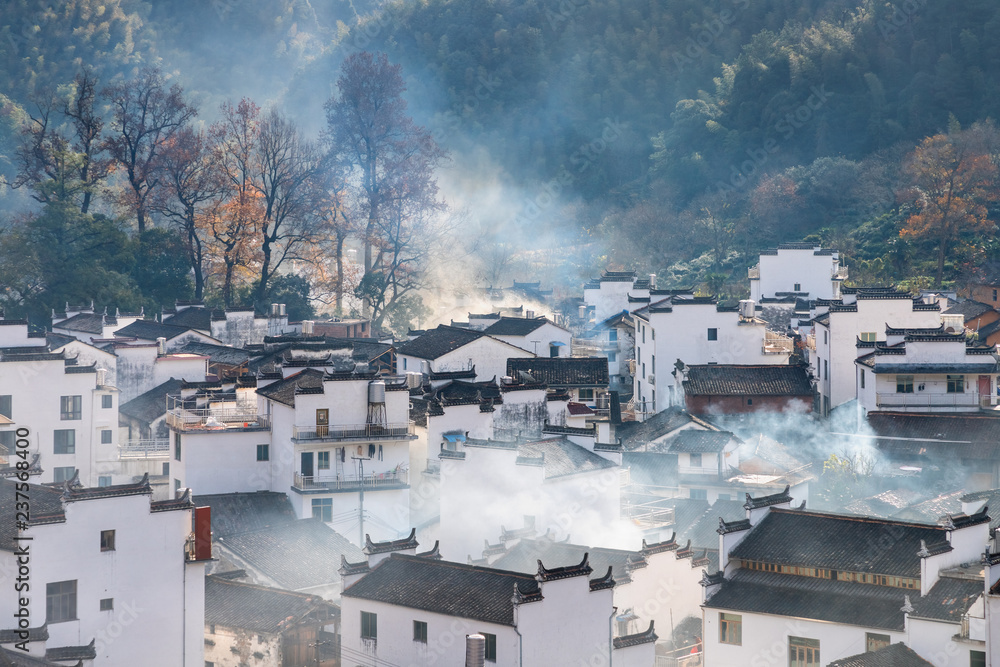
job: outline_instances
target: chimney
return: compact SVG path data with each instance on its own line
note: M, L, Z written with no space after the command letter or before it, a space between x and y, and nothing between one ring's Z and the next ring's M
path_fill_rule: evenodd
M649 273L649 281L650 289L656 289L656 286L657 276L655 273L651 273L650 275Z
M486 639L484 635L480 634L467 635L466 648L466 654L465 667L485 667L485 659Z
M157 337L157 343L158 355L162 356L166 354L166 337Z

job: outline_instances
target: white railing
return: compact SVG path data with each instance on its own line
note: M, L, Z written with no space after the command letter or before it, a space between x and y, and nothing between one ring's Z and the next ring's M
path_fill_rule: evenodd
M748 278L751 280L760 279L760 269L759 265L748 268Z
M766 330L762 348L762 354L792 354L794 347L794 343L791 338L781 333Z
M322 475L304 476L295 472L293 485L295 489L306 491L334 491L359 489L363 486L367 489L375 489L408 485L408 470L393 470L382 473L365 474L363 478L356 475Z
M849 274L848 267L844 266L840 266L832 271L832 279L847 280Z
M941 393L923 392L921 393L877 393L876 402L879 407L977 407L981 405L978 392L960 393ZM986 401L992 398L983 396Z
M137 440L131 440L119 445L119 456L124 459L143 458L160 458L169 457L170 444L169 439L141 439Z
M314 425L293 427L292 439L302 441L360 440L364 441L386 439L405 439L414 435L414 425L411 421L407 423L394 423L381 425L371 424L336 425L320 426Z
M814 351L816 350L816 338L815 334L807 334L805 344L809 350Z
M166 419L168 425L178 431L219 431L239 429L260 430L270 430L270 416L257 414L256 408L245 408L235 407L221 409L215 408L177 409L168 411Z

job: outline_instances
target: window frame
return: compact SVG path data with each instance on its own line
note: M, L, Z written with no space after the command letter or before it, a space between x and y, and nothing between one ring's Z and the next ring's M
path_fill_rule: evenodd
M965 393L965 375L949 375L946 375L947 388L946 393L953 394L961 394Z
M174 459L179 462L181 461L182 452L182 448L181 433L174 433Z
M113 399L112 395L108 394L104 394L102 397L102 409L113 409Z
M12 412L13 395L3 394L5 395L0 395L0 415L4 416L10 419L13 418Z
M65 421L76 421L82 419L82 395L67 395L65 396L60 396L60 420Z
M689 461L689 467L694 468L702 468L702 453L688 453Z
M76 466L57 466L53 468L53 479L54 483L62 483L71 480L76 474Z
M820 640L816 639L800 637L788 636L788 649L789 653L788 660L789 667L806 667L810 665L820 665L821 656L820 649Z
M889 635L878 633L866 632L865 641L866 652L874 651L889 646L891 643L891 636Z
M256 462L269 462L269 443L265 443L261 444L256 444Z
M116 532L113 528L109 530L102 530L100 533L100 548L101 552L116 551L116 546L115 542L116 536Z
M55 429L53 432L53 454L75 454L75 429ZM64 442L60 442L60 434L67 438Z
M114 598L105 598L99 600L99 611L114 611Z
M906 394L910 394L914 393L914 375L896 375L896 393Z
M482 632L481 634L485 637L485 660L488 662L497 662L497 638L495 634Z
M861 332L859 335L859 339L863 342L877 342L877 332Z
M78 620L77 607L77 580L66 580L55 582L46 583L46 622L51 624Z
M317 470L330 470L331 460L330 451L327 450L323 451L317 451Z
M707 328L707 341L718 341L718 327L713 327L711 328Z
M742 615L719 612L719 644L725 644L742 646Z
M427 622L414 619L413 622L413 641L424 644L428 644L428 626Z
M318 518L323 522L328 523L332 521L332 498L313 498L311 501L312 514L310 515L314 518ZM317 514L317 509L320 512Z
M101 429L100 442L102 444L113 444L113 431L110 429Z
M360 633L361 639L366 640L377 641L377 613L373 612L361 611L360 614L361 622Z

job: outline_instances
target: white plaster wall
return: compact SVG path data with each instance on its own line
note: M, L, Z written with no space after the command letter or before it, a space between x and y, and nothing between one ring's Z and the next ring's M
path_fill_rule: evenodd
M571 357L571 334L568 330L550 323L546 323L525 336L503 335L494 335L493 337L540 357L550 357L550 343L558 341L564 344L558 349L558 357ZM533 341L537 341L537 345Z
M246 492L258 491L257 481L269 467L266 462L256 461L257 444L270 444L270 433L266 431L222 431L188 432L182 433L182 455L183 471L182 487L190 487L195 495Z
M774 299L776 292L808 291L811 299L819 298L828 299L836 298L833 277L839 262L835 255L814 255L813 249L779 249L777 255L759 255L760 281L751 281L751 286L758 286L758 292L750 297L759 301L761 296ZM793 290L796 283L800 283L800 290Z
M908 636L906 640L907 645L925 659L929 661L937 667L967 667L970 663L970 650L986 651L985 647L974 643L953 641L953 637L959 633L960 625L943 622L912 618L908 618Z
M701 617L702 567L692 567L692 558L677 559L675 551L667 551L647 556L648 566L631 571L631 583L620 583L615 587L614 602L620 613L630 608L639 618L636 624L636 629L645 630L650 620L655 621L655 629L660 637L666 639L669 635L671 623L677 624L687 616Z
M588 577L581 576L541 583L543 601L518 606L517 613L518 628L524 639L524 667L550 667L554 665L582 665L600 664L607 665L611 663L611 641L613 606L613 589L608 589L591 592ZM547 567L570 565L570 563L557 563ZM593 573L592 578L605 573Z
M26 322L22 323L11 323L17 321L10 321L0 320L0 347L30 347L41 346L45 344L45 339L41 338L36 339L28 338L28 326Z
M363 529L359 526L357 513L360 506L360 493L355 491L335 493L304 494L291 490L287 492L289 499L299 519L312 517L312 498L332 498L332 510L335 520L328 525L359 547L364 547L364 533L370 534L373 541L395 540L409 533L411 526L409 510L409 489L392 489L378 490L366 488L364 496L364 506L366 518ZM350 517L336 516L351 513ZM427 545L428 549L433 545Z
M532 353L494 338L484 336L476 340L436 359L430 361L431 369L435 372L444 372L468 370L474 365L476 369L475 381L497 380L505 375L507 358L534 358ZM397 373L420 372L422 359L401 353L397 358Z
M612 667L650 667L655 664L655 643L648 643L626 648L614 650L612 656Z
M628 296L632 289L633 282L629 281L613 282L602 281L598 290L584 289L584 302L589 306L594 306L594 321L600 322L630 307Z

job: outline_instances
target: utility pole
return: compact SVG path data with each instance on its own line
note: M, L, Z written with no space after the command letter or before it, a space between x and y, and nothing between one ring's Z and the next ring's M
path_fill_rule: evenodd
M359 513L359 545L363 548L365 544L364 519L364 483L363 462L371 459L364 457L358 457L354 456L353 459L358 461L360 474L359 478L360 484Z

